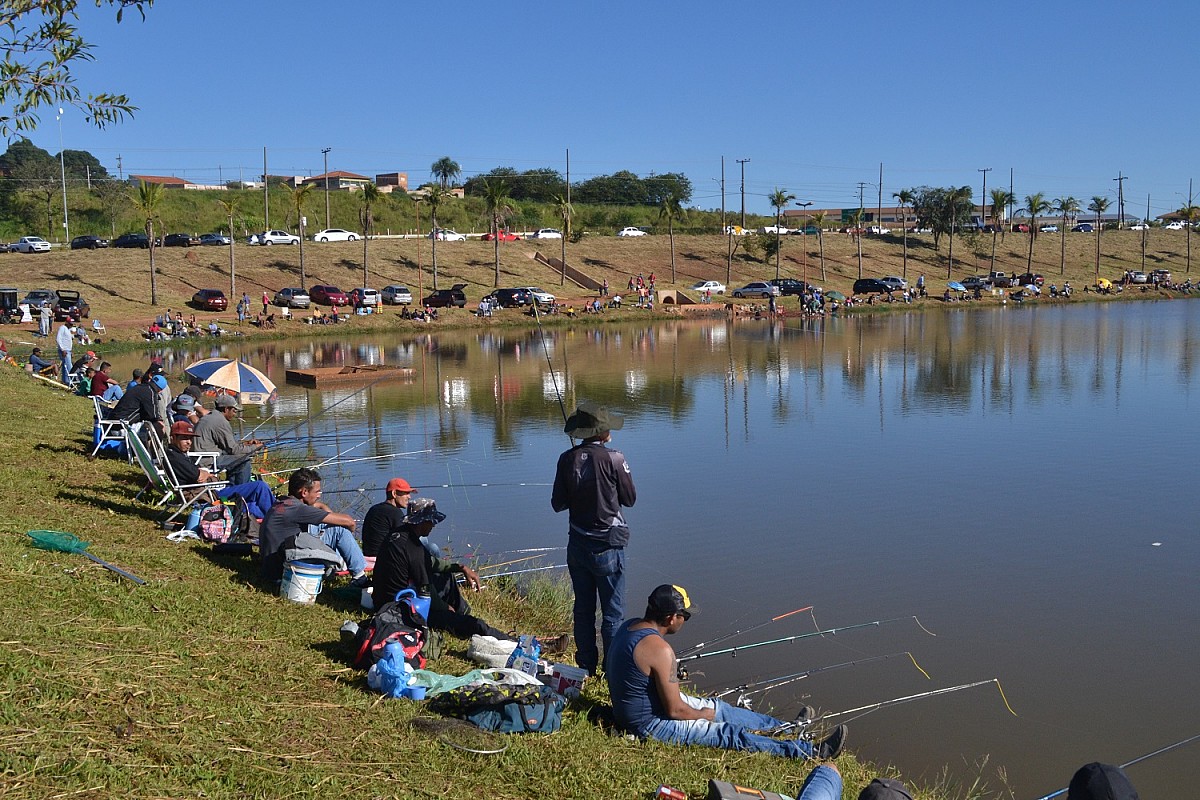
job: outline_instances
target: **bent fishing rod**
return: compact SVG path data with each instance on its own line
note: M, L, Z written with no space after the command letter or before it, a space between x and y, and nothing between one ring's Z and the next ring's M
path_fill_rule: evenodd
M1124 769L1159 755L1170 751L1200 739L1200 733L1179 741L1133 759L1123 764L1119 765L1119 768ZM1049 800L1062 795L1068 792L1070 788L1064 788L1043 796L1037 800Z
M814 607L810 605L772 617L766 621L746 628L737 630L719 637L708 642L701 642L683 651L678 655L686 656L711 646L743 634L749 633L767 626L776 621L807 611L811 611Z
M564 420L564 424L568 423L568 418L562 394L558 386L557 380L546 342L543 328L541 323L538 305L535 299L533 305L535 320L546 359L551 379L560 408L560 411ZM571 437L573 443L575 437Z
M909 620L915 621L919 627L931 636L935 635L923 626L915 615L910 615L838 627L802 634L795 635L741 645L714 651L697 653L681 657L676 660L680 663L720 655L731 654L735 656L740 651L772 645L785 643L818 636L831 635L846 631L870 627L875 627L894 622Z

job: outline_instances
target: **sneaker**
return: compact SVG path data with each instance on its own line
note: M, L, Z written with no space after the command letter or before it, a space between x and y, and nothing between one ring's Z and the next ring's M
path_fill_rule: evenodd
M831 760L837 757L843 750L848 732L847 725L839 725L823 740L814 747L813 758L820 760Z
M804 705L798 712L793 721L793 725L797 727L804 727L812 723L818 714L812 706Z
M371 580L370 576L365 571L352 577L349 583L350 586L356 588L364 588L370 584Z

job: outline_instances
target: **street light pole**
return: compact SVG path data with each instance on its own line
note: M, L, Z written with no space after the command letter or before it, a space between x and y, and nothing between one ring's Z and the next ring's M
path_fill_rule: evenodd
M60 137L60 165L62 182L64 242L69 242L70 238L69 231L69 225L67 203L67 196L65 176L65 157L63 143L61 121L64 111L60 106L56 119L57 119Z
M751 160L748 158L744 159L736 159L741 166L741 203L740 226L744 229L746 224L745 215L745 164Z
M329 188L328 154L331 150L331 148L327 147L321 150L324 157L324 173L325 195L326 225L326 229L330 229L330 211Z

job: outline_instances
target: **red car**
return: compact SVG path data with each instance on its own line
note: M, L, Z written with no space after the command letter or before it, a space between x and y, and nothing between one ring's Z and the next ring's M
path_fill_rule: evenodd
M193 295L191 301L192 305L202 310L209 311L225 311L228 305L228 301L222 290L214 289L201 289Z
M335 286L329 285L314 285L309 292L311 301L315 303L332 306L342 306L349 305L349 300L347 295Z
M507 230L503 230L495 234L489 233L482 235L482 241L493 241L495 238L502 242L507 241L520 241L522 237Z

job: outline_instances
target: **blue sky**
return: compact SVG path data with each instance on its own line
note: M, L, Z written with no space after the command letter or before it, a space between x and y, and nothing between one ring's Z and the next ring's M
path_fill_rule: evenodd
M83 23L97 59L77 71L85 91L122 90L141 108L134 119L98 132L70 110L61 125L65 147L92 151L113 173L120 154L124 173L172 174L202 183L260 175L265 146L272 174L320 174L322 147L331 147L329 167L365 174L406 170L413 186L428 178L429 164L445 154L460 162L467 177L500 166L562 169L569 148L572 181L625 168L641 174L683 171L693 180L697 207L720 208L720 156L726 156L727 206L738 207L738 158L746 158L747 207L767 213L766 195L778 186L820 208L856 205L861 180L868 207L874 204L882 161L884 205L895 191L916 185L981 187L980 168L989 167L988 188L1012 185L1019 198L1039 190L1049 197L1106 195L1116 201L1117 173L1126 173L1126 214L1143 214L1149 193L1153 215L1184 206L1195 165L1197 122L1192 65L1200 38L1181 5L1107 2L1036 4L954 2L894 3L630 3L450 3L217 0L160 0L142 23L135 13L116 26L110 10L85 9ZM50 112L32 139L50 152L58 152L58 129Z

